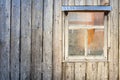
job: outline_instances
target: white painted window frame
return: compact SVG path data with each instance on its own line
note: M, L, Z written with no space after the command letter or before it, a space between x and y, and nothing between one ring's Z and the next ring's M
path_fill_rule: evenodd
M100 30L100 28L104 28L104 52L102 56L69 56L68 49L68 31L70 29L74 29L83 28L83 27L78 27L76 28L72 26L71 25L68 30L68 27L68 15L65 15L63 11L63 22L64 20L63 25L63 62L66 61L71 61L69 62L76 61L88 61L92 60L97 61L107 61L107 55L108 45L107 47L108 43L107 45L108 41L108 25L107 21L108 23L107 18L108 16L104 14L104 26L99 27ZM98 27L99 26L94 26L93 28L97 29ZM84 27L87 28L87 29L90 28L89 25L88 27ZM69 14L69 12L67 13Z

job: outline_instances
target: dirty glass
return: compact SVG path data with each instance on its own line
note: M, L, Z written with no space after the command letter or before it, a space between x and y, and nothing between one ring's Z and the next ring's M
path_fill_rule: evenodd
M104 49L103 50L104 46L104 12L69 12L68 17L68 27L67 25L68 29L68 54L71 56L77 55L84 56L96 56L103 55Z

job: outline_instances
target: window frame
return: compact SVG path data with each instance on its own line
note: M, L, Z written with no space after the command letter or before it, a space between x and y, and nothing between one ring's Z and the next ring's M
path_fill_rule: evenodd
M63 40L64 38L63 43L63 61L82 61L86 60L84 61L88 60L92 60L96 61L99 60L106 61L107 59L107 55L108 45L107 47L108 39L108 26L107 19L108 19L107 16L108 18L107 13L106 15L104 11L101 12L104 12L104 49L103 56L69 56L68 49L69 45L68 47L68 29L69 31L68 26L68 16L69 12L72 12L70 11L67 12L63 12ZM97 11L91 11L94 12L99 12ZM79 12L78 10L77 12ZM84 12L83 10L82 12Z

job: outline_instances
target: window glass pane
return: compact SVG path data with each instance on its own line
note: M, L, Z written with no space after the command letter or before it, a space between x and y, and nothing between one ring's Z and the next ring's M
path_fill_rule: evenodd
M68 27L67 25L68 33L68 55L71 56L78 56L76 55L81 56L99 56L103 55L104 51L104 24L104 12L69 12L68 15Z
M88 55L102 55L103 54L104 40L104 29L89 29L87 30L88 34L88 47L87 51Z
M85 33L85 30L83 29L79 29L77 30L69 30L69 32L68 36L69 34L68 38L69 36L68 41L69 45L68 46L68 52L70 56L75 55L84 55L85 51L85 46L84 48L85 42L84 38L85 40L85 35L84 37Z

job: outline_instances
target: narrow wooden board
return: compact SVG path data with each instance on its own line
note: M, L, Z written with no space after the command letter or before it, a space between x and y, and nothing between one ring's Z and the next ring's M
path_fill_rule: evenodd
M43 0L33 0L32 3L32 56L31 71L31 80L41 80L42 68L42 44L43 46L42 42L43 44L42 38L43 40L42 34L43 30L42 32L43 28L43 11L42 13L43 9Z
M30 71L31 57L31 0L21 0L21 66L20 70L21 68L20 79L23 80L30 80Z
M84 62L82 63L75 63L75 80L86 80L85 77L86 79L85 75L86 67L86 63Z
M118 80L118 72L119 74L118 69L119 71L118 67L118 63L119 65L118 60L119 60L118 55L119 54L118 51L118 41L119 31L118 33L119 29L118 30L119 26L118 19L119 21L118 17L119 19L118 14L119 14L118 11L118 1L120 0L110 0L110 3L113 9L111 12L111 47L109 55L109 62L110 60L109 65L109 80Z
M11 75L11 80L19 80L19 63L20 65L19 61L20 55L19 57L20 53L19 49L20 51L20 45L19 47L20 43L20 0L12 0L11 4L12 2L11 7L12 5L11 14L11 62L10 66L11 68L11 72L10 77Z
M97 80L108 80L108 63L106 62L98 62L98 67L97 76Z
M62 67L62 27L61 22L62 24L61 19L62 19L61 4L61 0L55 0L54 3L54 20L53 35L53 80L61 80L61 77L62 73L61 75L62 69L61 70Z
M53 21L53 0L44 0L44 24L43 22L44 26L43 39L43 80L51 80L52 78L52 35Z
M66 63L66 68L65 66L66 72L65 80L76 80L73 78L75 78L74 74L75 76L75 67L74 63Z
M9 61L10 63L10 0L0 0L0 80L10 80L9 76L10 66L8 65L10 65Z
M97 73L96 75L98 67L96 66L98 66L97 63L98 62L88 62L87 65L87 80L97 80Z

